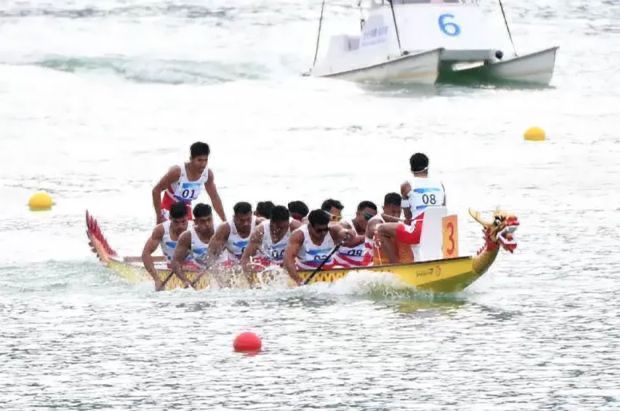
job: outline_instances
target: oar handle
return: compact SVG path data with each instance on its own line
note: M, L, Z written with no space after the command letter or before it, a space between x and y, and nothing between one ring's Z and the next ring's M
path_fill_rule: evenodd
M165 278L161 285L161 290L163 290L168 281L171 279L174 274L174 272L175 271L171 270L170 274Z
M202 271L204 272L199 273L194 280L190 283L193 289L194 287L194 290L196 285L202 277L206 274L206 271Z
M343 244L343 242L341 242L337 244L327 256L320 264L308 277L303 283L302 285L307 285L314 277L320 270L323 266L332 256Z

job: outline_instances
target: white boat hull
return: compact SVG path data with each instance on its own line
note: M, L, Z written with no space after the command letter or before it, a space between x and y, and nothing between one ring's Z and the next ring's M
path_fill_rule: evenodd
M311 72L312 76L338 78L357 81L387 82L405 84L431 84L438 80L442 82L461 75L476 81L508 81L548 85L551 80L554 69L557 47L523 56L506 56L506 31L503 26L501 30L488 24L488 17L480 8L477 1L434 2L374 2L358 35L341 34L331 36L326 52L316 61Z
M453 72L462 75L479 77L481 79L548 85L552 79L558 47L554 47L548 49L498 62L489 63L479 66L463 70L457 70Z
M434 84L438 78L441 49L438 49L416 54L411 54L395 58L379 63L363 67L337 72L312 73L316 76L323 77L336 78L346 80L364 82L383 82L401 84Z

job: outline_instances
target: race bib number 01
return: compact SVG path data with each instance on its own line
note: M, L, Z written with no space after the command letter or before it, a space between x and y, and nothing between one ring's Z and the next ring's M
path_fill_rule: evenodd
M442 241L443 258L455 258L459 256L458 243L458 222L457 215L450 215L442 218L442 223L443 243Z

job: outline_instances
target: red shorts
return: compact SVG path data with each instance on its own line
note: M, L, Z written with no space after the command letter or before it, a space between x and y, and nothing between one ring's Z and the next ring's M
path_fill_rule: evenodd
M412 245L419 244L420 242L422 230L423 220L414 220L411 225L406 225L402 223L399 224L396 230L396 240L401 243Z
M170 219L169 215L169 211L172 205L177 201L164 192L163 197L161 203L161 211L162 217L166 220ZM188 220L193 220L192 208L190 203L186 203L187 215Z

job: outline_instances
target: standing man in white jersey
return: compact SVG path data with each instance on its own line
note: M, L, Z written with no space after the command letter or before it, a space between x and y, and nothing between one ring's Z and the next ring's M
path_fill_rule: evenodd
M145 245L142 254L142 259L144 266L154 280L156 289L157 290L161 289L162 284L155 268L152 254L160 245L165 258L168 262L172 261L177 242L182 233L187 229L188 221L186 213L186 205L181 202L173 204L170 208L170 220L164 222L157 225Z
M322 267L326 270L333 268L335 265L334 256L328 257L336 245L341 243L346 246L351 247L355 245L350 241L356 234L352 229L345 229L341 224L333 224L329 225L331 218L327 211L320 210L313 210L308 216L308 224L303 225L292 233L285 251L283 266L291 277L300 286L303 282L302 278L298 275L298 270L314 270L320 266L325 261Z
M341 221L341 225L348 229L353 229L356 233L355 237L350 241L355 245L352 247L341 246L334 257L337 265L343 267L362 267L371 265L373 261L372 244L366 241L366 230L369 220L373 218L377 213L377 207L372 201L363 201L358 204L356 215L354 219L350 220Z
M220 261L220 255L226 249L228 258L224 265L232 266L239 263L244 251L248 244L252 233L256 227L257 223L261 223L264 219L254 216L252 212L252 206L246 202L240 202L234 205L234 215L232 221L228 221L219 225L208 245L208 255L206 264L207 268Z
M213 171L207 168L210 149L207 143L197 142L190 146L190 161L179 165L172 166L152 190L153 205L155 210L157 223L161 223L168 218L171 205L177 202L186 203L188 219L191 219L191 203L198 198L204 187L211 200L213 207L223 222L227 219L215 183Z
M212 209L208 204L198 203L193 210L193 226L179 236L171 265L173 271L186 285L190 285L188 280L185 275L184 269L189 259L190 265L194 268L201 268L205 265L208 251L208 244L214 233Z
M377 228L383 251L387 254L390 263L396 263L398 259L394 247L394 241L414 246L420 243L425 210L430 207L446 206L446 198L444 186L440 181L430 178L428 174L429 160L424 153L416 153L410 157L410 166L413 178L401 184L402 203L407 224L401 223L390 223L382 224Z
M253 271L251 265L253 259L263 266L276 265L282 265L285 251L291 232L303 225L299 221L292 219L287 208L283 206L274 206L271 210L270 219L261 223L251 235L249 244L244 251L241 259L241 263L246 273ZM258 253L258 257L254 256Z

